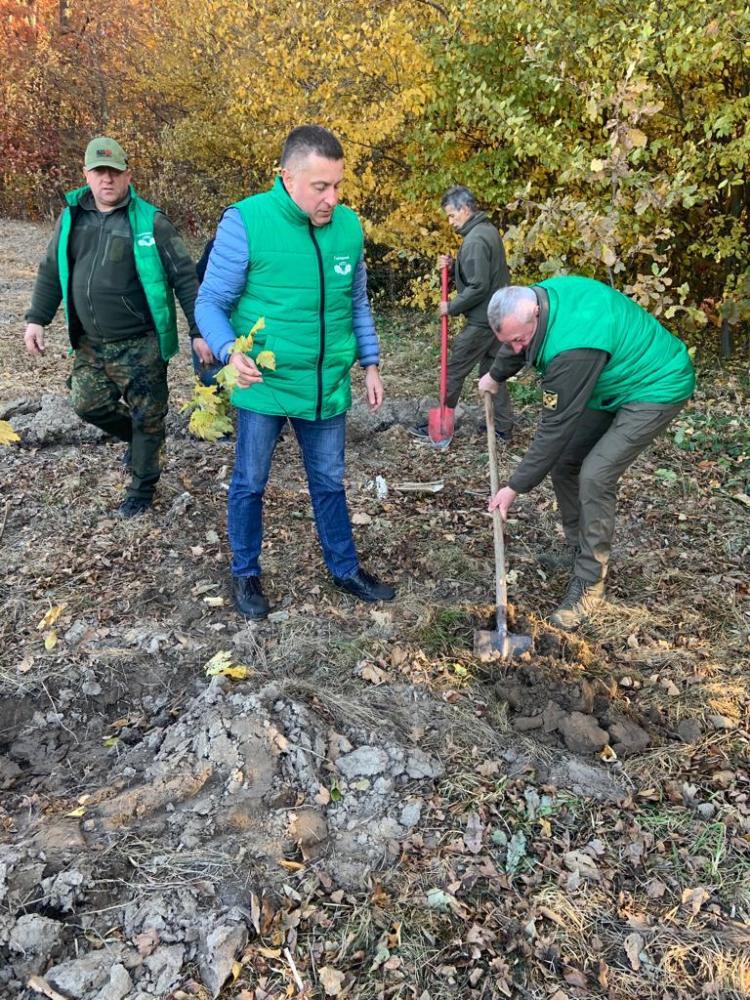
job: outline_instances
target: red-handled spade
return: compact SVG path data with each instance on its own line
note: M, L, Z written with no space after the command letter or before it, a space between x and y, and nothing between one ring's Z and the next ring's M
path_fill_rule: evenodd
M447 448L453 438L455 410L446 406L447 388L448 336L448 315L441 315L441 363L440 378L439 407L431 409L428 415L428 435L433 444L437 447ZM441 301L446 304L448 300L448 269L445 265L441 270Z

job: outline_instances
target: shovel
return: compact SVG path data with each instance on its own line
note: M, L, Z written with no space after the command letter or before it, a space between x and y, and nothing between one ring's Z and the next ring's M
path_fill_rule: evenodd
M530 636L510 634L507 629L507 589L502 518L498 509L492 511L493 517L496 593L496 631L482 630L476 631L474 637L474 652L479 659L485 661L499 653L502 659L517 657L531 649L532 641ZM484 403L487 433L491 490L493 497L499 489L494 422L494 401L491 393L484 393Z
M446 406L447 386L448 332L448 315L441 315L441 365L440 378L439 407L430 409L428 416L428 435L431 441L436 447L447 448L452 439L454 431L454 409ZM441 301L445 304L448 300L448 268L444 266L441 270Z

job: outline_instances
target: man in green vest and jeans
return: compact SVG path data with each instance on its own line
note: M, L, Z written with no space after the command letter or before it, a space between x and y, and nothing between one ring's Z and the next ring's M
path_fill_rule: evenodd
M542 419L525 457L508 482L490 501L490 510L499 509L504 520L518 494L530 492L550 472L574 571L566 596L550 620L561 629L572 630L602 601L612 542L618 482L628 466L678 414L694 391L694 370L685 345L637 303L600 282L577 276L560 276L529 287L510 286L495 293L488 307L488 320L502 346L489 373L479 380L479 391L494 393L499 385L529 363L542 375Z
M168 401L167 362L178 350L175 302L175 291L189 324L194 348L205 364L214 359L209 347L199 335L192 316L198 284L191 256L173 225L158 209L135 194L123 147L109 137L97 137L87 145L84 162L85 186L66 194L66 206L58 220L46 254L39 267L24 335L26 350L41 357L45 351L44 327L51 322L62 300L71 344L75 354L70 382L72 406L81 418L129 445L124 462L130 469L131 480L118 513L123 519L143 514L150 506L160 474Z
M271 189L228 207L220 222L196 306L197 321L215 356L236 369L237 383L230 400L238 409L236 459L228 499L228 530L232 553L232 589L236 608L250 619L266 618L270 607L261 587L262 504L274 451L283 426L289 420L299 443L324 560L336 586L362 601L392 600L396 591L361 567L354 544L344 488L346 413L351 404L350 370L356 359L363 369L366 396L372 411L380 407L384 393L379 371L379 346L367 297L362 228L355 212L337 202L344 172L343 150L337 138L321 126L305 125L291 131L282 150L280 175ZM240 350L234 342L255 330L253 345Z

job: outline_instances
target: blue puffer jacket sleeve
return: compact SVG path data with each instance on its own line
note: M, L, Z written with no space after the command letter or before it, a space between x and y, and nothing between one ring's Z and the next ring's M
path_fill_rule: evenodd
M364 257L360 257L354 276L352 293L353 297L353 330L356 338L358 359L362 367L379 364L380 356L379 341L376 331L367 292L367 275Z
M237 335L228 320L244 289L249 265L249 249L246 231L240 215L235 209L229 208L224 214L219 224L203 281L200 287L195 306L196 323L215 356L224 363L228 362L231 347Z

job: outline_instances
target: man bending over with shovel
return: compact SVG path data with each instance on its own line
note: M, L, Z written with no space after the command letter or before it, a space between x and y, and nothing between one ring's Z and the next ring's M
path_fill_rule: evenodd
M494 293L488 308L488 322L502 346L489 372L479 380L479 392L496 393L503 382L529 364L542 374L543 403L542 418L525 457L508 482L491 499L490 510L499 509L504 520L519 493L529 493L550 472L574 571L564 600L551 616L552 623L565 630L575 630L593 608L602 603L613 534L618 481L628 466L667 427L691 396L695 382L694 370L685 345L665 329L652 315L621 293L593 279L563 275L529 287L509 286Z

